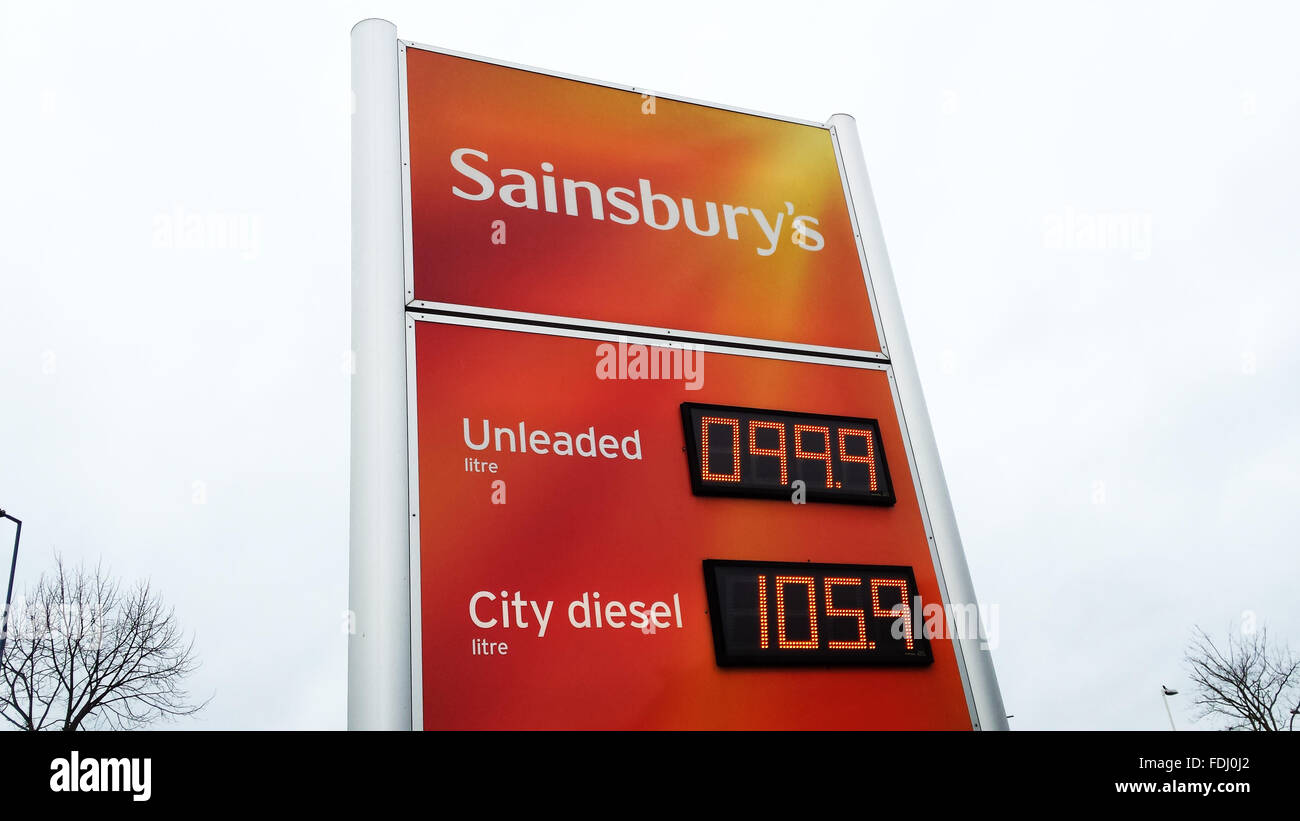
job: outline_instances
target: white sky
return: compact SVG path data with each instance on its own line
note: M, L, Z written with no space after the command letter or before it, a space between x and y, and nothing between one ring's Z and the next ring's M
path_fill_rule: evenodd
M151 576L197 639L204 665L192 687L216 700L189 728L340 728L345 725L347 564L349 275L349 28L365 16L390 18L407 39L595 78L820 121L839 110L855 114L977 591L1000 612L996 667L1013 728L1166 728L1159 684L1189 691L1180 658L1194 623L1221 634L1246 611L1300 646L1297 594L1300 464L1300 283L1296 219L1300 214L1300 11L1288 3L651 3L479 3L0 3L0 505L26 521L17 588L33 582L56 549L73 559L102 557L123 577ZM247 231L236 247L173 247L165 228L187 214ZM1088 248L1061 236L1099 217L1131 230ZM1179 726L1190 725L1189 698L1172 699Z

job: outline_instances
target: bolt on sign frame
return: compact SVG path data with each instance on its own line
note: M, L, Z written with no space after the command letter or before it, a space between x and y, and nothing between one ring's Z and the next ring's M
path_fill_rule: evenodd
M392 23L371 19L353 27L353 348L348 727L362 729L533 727L650 728L1007 728L988 646L976 629L922 636L921 607L961 614L976 604L852 117L837 115L821 125L519 66L400 40ZM669 377L636 375L636 358L663 358ZM695 385L681 363L703 367ZM620 363L601 377L600 358Z

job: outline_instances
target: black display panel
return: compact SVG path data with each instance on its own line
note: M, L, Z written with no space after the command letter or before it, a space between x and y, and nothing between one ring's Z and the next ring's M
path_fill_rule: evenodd
M916 587L912 567L894 566L705 560L703 564L717 664L724 667L926 665L934 661L929 643L916 626L917 616L912 612Z
M681 407L692 492L704 496L734 496L793 500L795 480L803 480L806 501L891 505L896 502L876 419L787 412L684 402Z

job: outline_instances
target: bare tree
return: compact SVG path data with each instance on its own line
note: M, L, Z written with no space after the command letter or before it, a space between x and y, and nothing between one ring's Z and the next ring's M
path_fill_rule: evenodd
M1194 702L1199 708L1198 718L1215 716L1228 720L1227 730L1292 731L1300 711L1300 663L1287 646L1269 642L1266 627L1250 632L1230 629L1226 643L1218 644L1198 626L1185 656L1196 691Z
M195 713L207 703L194 703L181 683L197 666L192 639L187 641L172 612L146 581L125 590L101 566L69 568L57 555L54 570L44 575L11 617L9 638L0 667L0 718L17 728L27 730L128 729Z

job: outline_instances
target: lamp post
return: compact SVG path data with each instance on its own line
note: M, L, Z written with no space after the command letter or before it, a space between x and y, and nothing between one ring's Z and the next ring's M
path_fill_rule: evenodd
M1174 723L1168 701L1168 696L1177 695L1178 691L1162 685L1161 689L1163 698L1170 724L1172 730L1176 731L1176 727Z
M7 630L13 587L19 543L21 534L22 522L0 508L0 519L8 519L16 524L14 544L2 619L0 623L0 662L3 661L5 648L7 640Z

